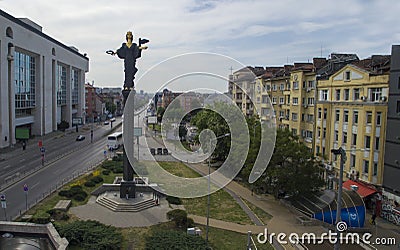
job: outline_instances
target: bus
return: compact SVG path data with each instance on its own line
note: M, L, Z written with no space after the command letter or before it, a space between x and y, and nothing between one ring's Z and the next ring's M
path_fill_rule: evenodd
M122 132L116 132L112 134L111 134L108 136L107 145L108 150L115 150L119 148L119 147L123 145L123 136Z

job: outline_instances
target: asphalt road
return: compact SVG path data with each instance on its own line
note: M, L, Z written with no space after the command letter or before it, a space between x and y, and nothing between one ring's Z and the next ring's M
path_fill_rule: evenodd
M57 138L48 139L43 142L46 149L46 162L44 167L41 167L41 159L39 149L37 145L30 145L24 152L20 148L2 155L5 160L0 163L0 185L3 184L3 188L0 193L6 195L7 208L0 212L0 219L4 219L6 215L8 220L14 218L24 211L38 202L44 197L62 185L70 179L78 176L99 163L104 157L103 153L107 140L104 134L110 131L111 125L105 125L96 127L94 134L93 143L90 142L90 128L86 130L80 130L77 134L76 132L66 133ZM83 141L76 141L76 135L83 134L87 138ZM23 187L25 183L28 187L28 192L24 192ZM23 178L16 178L21 177L30 172L32 172ZM6 180L7 182L6 188L4 188Z

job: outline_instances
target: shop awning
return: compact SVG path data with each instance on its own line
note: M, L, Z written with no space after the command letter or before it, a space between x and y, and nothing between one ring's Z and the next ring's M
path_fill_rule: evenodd
M353 181L352 180L348 180L343 183L343 187L348 190L352 190L351 186L354 185L358 187L357 193L363 198L376 193L377 191L377 190L362 183Z

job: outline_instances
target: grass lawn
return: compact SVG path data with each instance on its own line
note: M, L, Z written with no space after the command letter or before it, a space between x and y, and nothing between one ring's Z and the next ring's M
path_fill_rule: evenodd
M242 224L252 224L251 220L233 198L232 196L222 189L210 195L210 218L211 218ZM159 162L160 166L172 174L182 177L193 178L202 176L200 174L188 167L184 164L179 162ZM188 214L192 214L200 216L206 216L207 204L207 196L203 196L205 197L182 199L182 200L186 210L187 210Z
M267 224L269 221L273 216L266 212L262 209L254 205L248 201L244 199L242 199L245 204L251 209L264 224Z

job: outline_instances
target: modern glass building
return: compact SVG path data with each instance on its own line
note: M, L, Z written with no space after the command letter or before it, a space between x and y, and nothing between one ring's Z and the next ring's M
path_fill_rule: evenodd
M85 94L84 90L85 76L89 69L89 59L74 47L66 45L49 36L42 32L42 27L26 18L16 18L5 12L0 10L0 134L0 149L16 143L20 137L19 131L25 131L24 135L43 135L57 130L57 126L61 121L65 121L72 125L72 118L85 116Z

